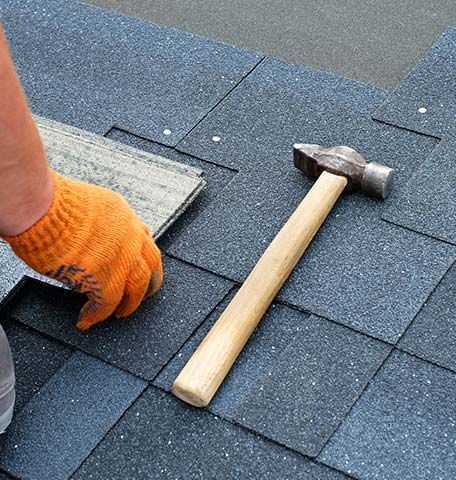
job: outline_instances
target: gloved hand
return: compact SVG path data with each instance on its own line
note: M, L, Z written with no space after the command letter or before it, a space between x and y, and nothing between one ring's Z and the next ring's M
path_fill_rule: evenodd
M136 310L143 298L154 293L160 288L163 277L161 255L146 226L132 210L122 196L108 189L68 179L52 171L55 188L52 204L48 212L29 229L17 236L3 236L18 256L37 272L55 279L87 295L88 300L81 310L77 326L84 330L114 314L118 318L127 316Z

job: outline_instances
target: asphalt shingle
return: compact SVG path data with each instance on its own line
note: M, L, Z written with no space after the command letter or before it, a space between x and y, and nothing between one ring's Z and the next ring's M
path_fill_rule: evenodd
M450 369L456 372L456 297L454 287L456 283L456 265L454 265L438 286L398 343L399 348Z
M9 307L11 317L21 322L146 379L152 379L221 300L231 288L230 282L176 260L164 258L165 279L163 287L153 298L147 299L133 315L124 320L110 319L86 332L78 330L75 326L79 311L85 300L81 295L60 288L31 281L25 284L20 296L12 301Z
M456 245L456 198L454 186L454 180L456 176L456 166L454 160L456 149L456 137L448 138L441 141L439 145L418 169L400 194L384 213L383 218L398 225L406 227L414 231L452 243Z
M241 424L289 447L310 456L316 456L349 410L367 383L379 367L390 350L389 346L327 320L299 312L282 305L273 304L252 337L209 407L211 412ZM173 380L222 311L227 302L223 302L194 336L190 339L156 379L155 385L170 391Z
M152 387L145 392L95 450L73 477L76 480L128 478L143 479L158 479L169 478L182 480L201 478L246 479L341 480L347 479L344 475L312 462L297 454L246 431L240 427L223 421L204 411L192 408L167 394Z
M9 245L0 239L0 303L7 295L20 281L25 275L35 278L50 284L57 284L57 282L52 279L50 279L39 274L34 271L14 254Z
M178 162L182 165L187 165L201 169L203 173L202 177L206 180L207 183L204 189L182 215L180 221L175 223L160 237L159 242L160 248L167 250L176 238L187 229L189 223L197 217L221 192L232 180L235 176L237 172L232 169L219 166L179 152L174 149L131 134L125 131L114 128L106 135L109 138L126 144L137 149L143 150Z
M29 274L30 270L27 265L15 256L8 244L0 240L0 269L1 273L0 278L0 301L6 296L21 279L25 274Z
M231 94L179 145L179 149L213 162L241 168L241 172L188 228L171 248L172 254L211 271L239 281L244 279L268 244L304 196L312 182L293 167L291 149L294 142L317 143L325 145L347 144L357 149L369 160L388 164L396 169L397 179L391 202L401 192L407 179L434 148L437 141L432 138L373 121L369 116L386 94L371 87L299 66L290 66L274 60L266 60ZM456 250L452 247L382 221L381 216L385 203L358 194L342 198L294 271L278 297L285 302L339 322L386 341L396 342L454 260ZM222 140L216 143L210 139L216 133Z
M13 0L0 4L0 15L4 23L21 79L34 113L98 133L105 133L114 125L142 136L171 145L175 144L249 72L262 59L261 55L170 28L152 24L78 3L64 0Z
M145 382L129 374L78 351L52 378L18 415L11 427L5 435L0 462L1 467L16 476L39 480L50 478L57 480L68 479L126 410L145 388Z
M152 235L158 237L172 224L191 203L205 185L201 170L189 167L155 154L148 153L83 130L39 117L35 118L44 145L49 165L64 176L108 188L122 195L149 228Z
M323 451L319 458L325 463L364 480L427 480L431 479L452 480L456 477L456 416L454 406L454 399L456 395L456 377L454 373L428 363L404 353L396 351L389 358Z
M24 351L18 386L23 405L3 442L0 464L15 475L28 478L68 478L78 468L74 478L283 478L311 480L340 480L346 476L296 452L316 455L324 448L319 460L364 480L452 479L456 476L454 403L456 379L453 373L402 352L395 352L371 379L391 347L331 320L394 343L406 332L399 347L454 370L451 286L454 282L452 269L420 312L420 308L456 258L455 247L382 220L418 183L406 185L413 174L427 168L433 183L443 182L427 160L441 152L450 157L448 138L439 147L437 139L371 119L372 112L393 106L394 117L386 121L405 127L395 109L397 98L403 111L419 108L424 98L427 112L410 114L410 123L417 131L441 136L449 131L454 115L453 82L452 30L410 77L414 97L409 100L402 84L395 95L302 66L268 60L258 65L261 56L202 38L63 0L8 0L0 8L23 81L35 112L100 133L206 170L210 184L206 194L161 243L185 261L165 258L166 283L156 298L147 301L133 317L122 321L110 320L86 333L77 331L74 325L83 300L79 295L27 279L9 305L12 343ZM280 294L279 300L330 318L326 320L277 303L270 309L207 411L194 409L152 386L132 405L147 383L107 363L111 363L151 381L162 370L155 385L168 390L174 377L222 309L213 310L234 286L206 269L240 282L312 184L292 167L291 147L294 142L352 145L368 158L397 168L396 188L385 204L356 195L343 198ZM0 242L0 264L8 274L0 295L19 281L24 269ZM440 223L451 233L452 199L446 193L437 200L426 196L426 209L436 205L448 214ZM17 320L71 345L69 349L37 332L17 325ZM179 147L181 154L139 137ZM256 65L256 70L225 98L228 92ZM74 346L102 360L77 352L68 358ZM34 351L44 344L48 352Z
M426 55L399 85L397 89L387 97L385 101L375 113L375 118L397 126L439 137L456 133L455 124L456 119L455 106L456 77L454 73L456 68L456 27L446 31L433 46Z
M452 0L437 1L413 0L379 2L375 0L347 0L342 3L337 0L327 0L323 2L287 0L267 3L267 9L263 0L232 0L228 2L208 2L204 0L168 0L164 2L151 2L147 0L85 0L83 1L116 10L161 24L170 25L240 46L251 48L296 64L305 64L346 77L376 85L388 89L394 88L420 59L447 26L456 24L456 12Z
M64 345L14 321L3 314L0 323L1 323L7 335L10 345L13 357L16 377L16 395L15 412L20 411L26 404L71 356L73 352L73 349ZM0 435L0 446L2 437Z

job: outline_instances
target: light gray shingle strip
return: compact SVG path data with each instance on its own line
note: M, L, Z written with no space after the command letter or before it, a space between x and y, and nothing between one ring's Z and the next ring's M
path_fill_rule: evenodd
M223 167L179 152L174 149L139 137L124 131L114 128L109 133L107 137L118 142L124 143L132 147L178 162L182 167L187 166L202 170L202 177L206 182L206 186L199 194L188 208L183 213L178 222L173 223L164 235L160 236L159 246L166 251L179 236L183 232L187 229L189 223L205 210L208 206L222 191L233 179L237 173L234 169Z
M50 165L60 173L68 177L109 188L124 196L131 206L149 227L153 236L157 237L165 231L193 201L205 185L205 181L201 177L202 171L196 168L181 164L157 155L142 151L97 135L47 119L36 117L37 122Z

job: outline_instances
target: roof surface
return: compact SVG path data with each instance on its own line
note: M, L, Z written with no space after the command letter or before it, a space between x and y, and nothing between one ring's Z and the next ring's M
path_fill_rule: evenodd
M1 244L0 295L5 298L0 309L1 321L11 341L17 372L18 407L11 429L0 438L0 468L8 478L51 479L252 478L322 480L363 479L405 480L454 479L456 474L456 322L454 291L456 244L453 176L456 30L449 30L393 93L304 66L293 65L249 51L66 0L6 0L0 11L33 112L205 170L208 187L160 241L165 255L166 280L162 290L125 321L110 320L84 333L73 326L83 299L78 294L22 275L29 271ZM312 185L292 165L291 149L294 142L351 145L368 158L397 168L395 193L385 203L358 195L343 197L271 307L209 408L198 410L175 399L168 391L176 374L223 309L270 240Z
M280 58L288 62L302 64L371 84L381 88L391 89L397 86L409 70L421 59L443 31L456 24L456 11L453 0L430 1L426 0L384 0L380 3L376 0L326 0L322 2L311 0L269 0L266 8L264 0L234 0L226 1L188 0L170 0L159 2L147 0L85 0L85 2L111 9L157 23L174 27Z

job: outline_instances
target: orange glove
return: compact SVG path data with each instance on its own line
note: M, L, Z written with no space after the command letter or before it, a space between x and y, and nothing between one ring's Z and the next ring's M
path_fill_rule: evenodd
M163 278L161 254L153 239L149 235L148 228L132 210L122 196L108 189L68 179L52 171L55 188L53 202L48 212L28 230L16 236L2 236L12 247L15 253L37 272L55 279L87 295L88 300L81 310L77 326L84 330L114 314L117 318L127 316L134 312L145 296L153 294L160 288Z

